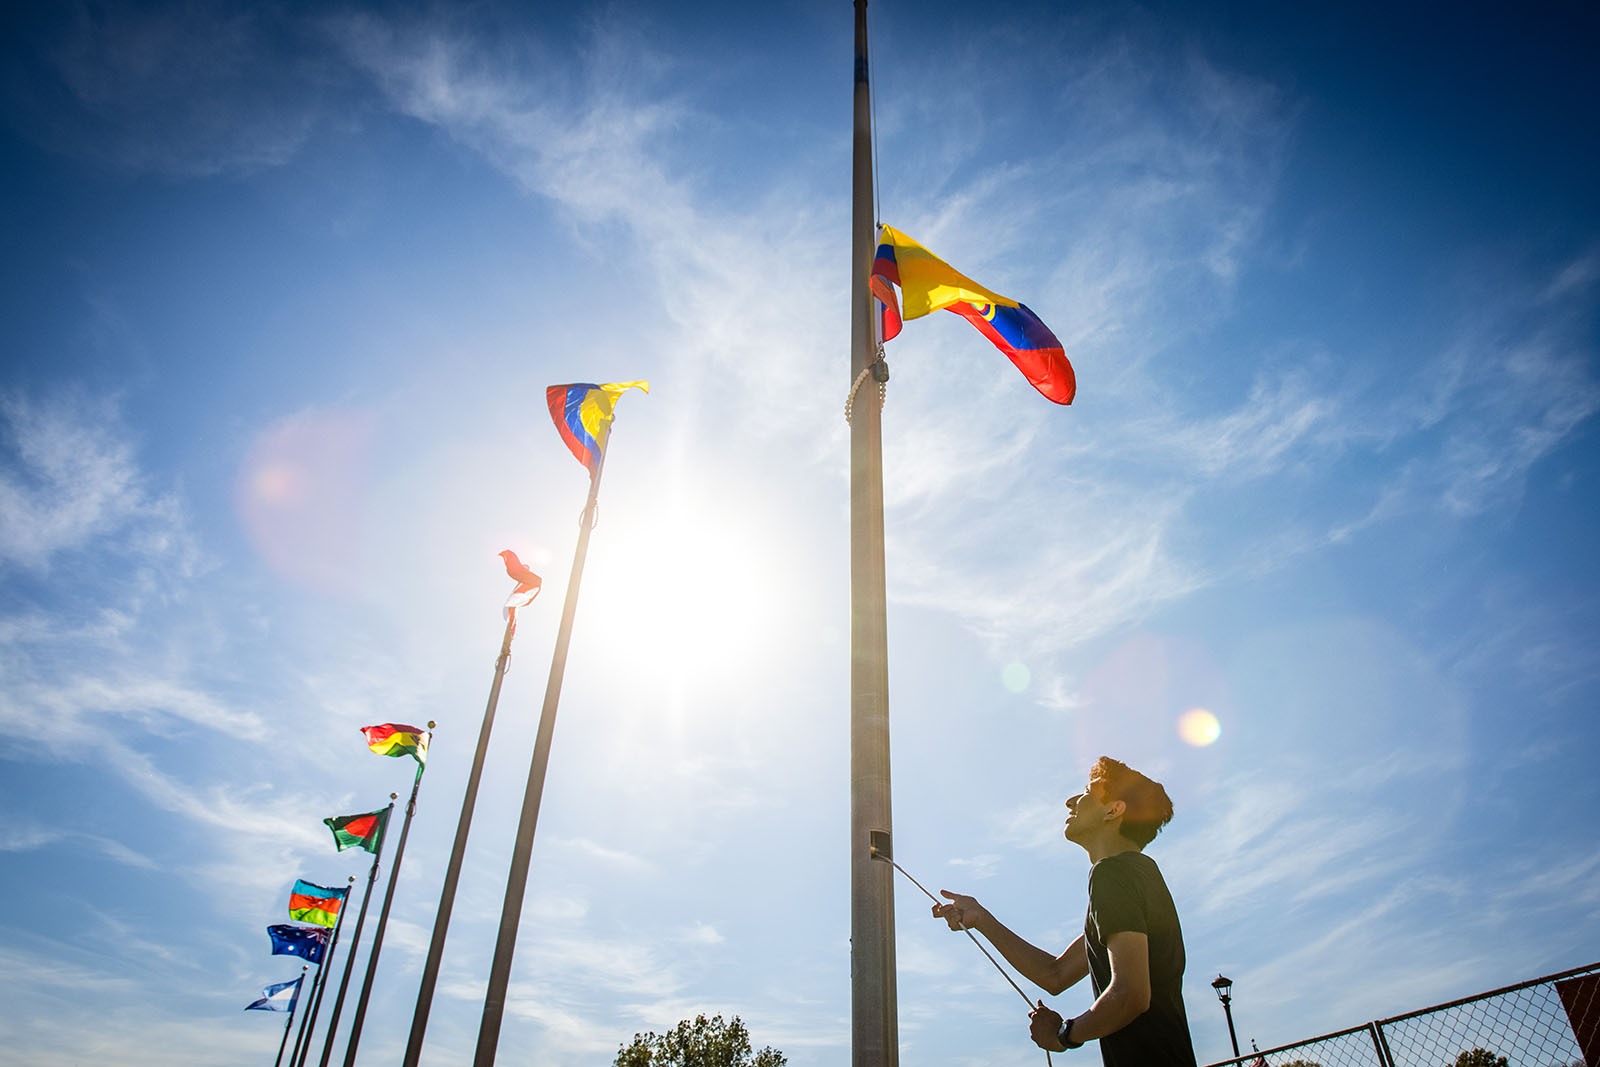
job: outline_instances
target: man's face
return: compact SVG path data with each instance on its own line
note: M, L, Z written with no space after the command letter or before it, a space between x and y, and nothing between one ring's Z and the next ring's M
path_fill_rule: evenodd
M1097 795L1092 782L1080 793L1068 798L1065 803L1069 813L1064 827L1064 836L1069 840L1077 842L1092 834L1104 822L1106 806Z

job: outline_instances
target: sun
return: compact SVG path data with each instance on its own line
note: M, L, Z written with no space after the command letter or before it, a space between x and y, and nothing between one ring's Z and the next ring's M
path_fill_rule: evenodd
M783 604L792 597L783 567L781 538L747 500L737 508L716 505L713 498L679 488L649 510L649 521L596 529L594 539L606 538L602 552L591 546L590 569L584 578L582 627L593 629L618 666L676 704L706 682L727 682L750 674L769 661L789 625Z

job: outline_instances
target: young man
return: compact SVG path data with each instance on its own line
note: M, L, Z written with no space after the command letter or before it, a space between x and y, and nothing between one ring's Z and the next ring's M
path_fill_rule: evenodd
M1030 1015L1034 1043L1051 1052L1066 1051L1098 1038L1105 1067L1196 1067L1181 991L1185 955L1177 912L1157 865L1141 851L1172 817L1172 804L1162 786L1117 760L1102 756L1092 768L1085 791L1065 801L1069 811L1063 835L1086 850L1091 861L1088 909L1083 933L1058 957L1027 942L995 919L974 897L940 891L951 903L934 905L933 916L945 919L951 930L971 928L985 936L1022 975L1055 995L1089 975L1096 1000L1085 1013L1065 1020L1041 1001Z

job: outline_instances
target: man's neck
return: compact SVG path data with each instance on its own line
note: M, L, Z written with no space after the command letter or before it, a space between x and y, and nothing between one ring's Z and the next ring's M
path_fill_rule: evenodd
M1137 852L1142 851L1142 847L1115 833L1103 837L1081 842L1093 864L1107 857L1130 851Z

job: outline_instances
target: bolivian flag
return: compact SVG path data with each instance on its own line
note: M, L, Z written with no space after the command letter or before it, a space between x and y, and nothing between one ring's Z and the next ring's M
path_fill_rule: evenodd
M289 917L293 920L331 928L336 925L339 913L348 893L348 887L336 889L316 885L297 879L291 893L288 909Z
M325 818L324 822L332 832L338 852L359 846L375 856L380 850L390 808L385 808L374 812Z
M360 728L366 738L368 746L374 753L392 757L413 756L419 764L425 764L430 733L423 728L402 724L389 723Z

